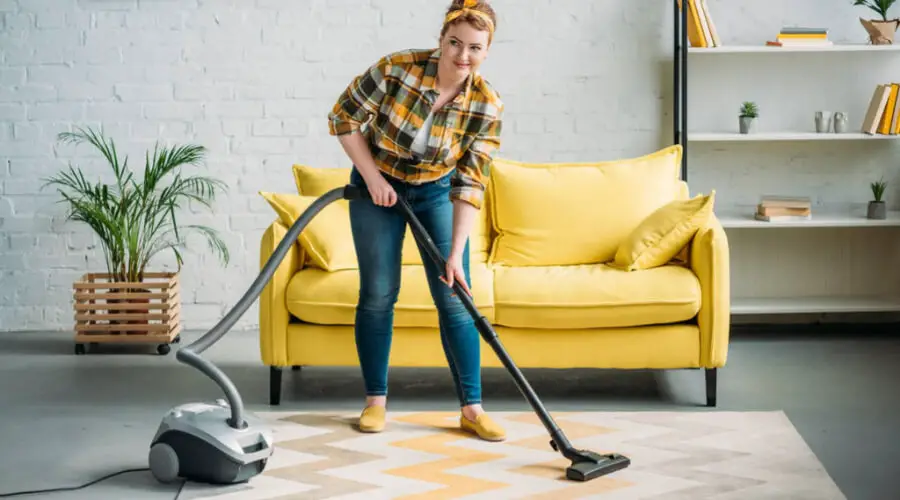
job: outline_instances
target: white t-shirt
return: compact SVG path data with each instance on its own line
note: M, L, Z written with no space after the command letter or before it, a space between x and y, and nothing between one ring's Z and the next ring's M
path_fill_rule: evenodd
M425 121L416 136L412 144L411 148L414 153L419 156L424 156L427 148L427 145L433 120L433 113L429 113Z

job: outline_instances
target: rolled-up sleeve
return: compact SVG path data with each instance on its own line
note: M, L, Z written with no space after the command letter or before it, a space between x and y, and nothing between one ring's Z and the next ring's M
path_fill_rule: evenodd
M369 67L366 71L354 78L348 86L341 94L328 116L329 133L336 136L350 133L359 129L376 114L386 93L386 76L390 67L390 61L385 57Z
M451 200L459 200L467 202L479 209L483 206L485 189L489 181L493 159L500 146L500 138L502 127L502 107L495 117L487 121L470 146L457 163L455 171L451 181L451 189L450 196Z

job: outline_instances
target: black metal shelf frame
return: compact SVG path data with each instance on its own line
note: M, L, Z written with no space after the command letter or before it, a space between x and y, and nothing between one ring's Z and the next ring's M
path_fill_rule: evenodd
M673 0L673 45L674 49L673 58L674 62L673 81L673 121L674 143L682 146L681 180L687 181L688 154L687 147L687 85L688 45L687 28L687 8L681 8L682 0Z

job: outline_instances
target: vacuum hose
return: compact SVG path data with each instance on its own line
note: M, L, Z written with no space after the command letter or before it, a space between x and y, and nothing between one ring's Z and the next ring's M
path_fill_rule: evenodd
M223 391L230 407L231 417L227 423L236 430L246 428L247 424L244 418L244 406L241 396L232 381L217 367L211 362L203 358L199 355L222 338L254 302L262 292L289 250L295 243L300 234L315 216L331 203L341 199L351 199L366 195L359 187L349 184L343 187L333 189L317 199L297 218L249 288L230 311L214 326L200 338L192 343L181 348L176 353L176 359L199 370L211 378Z
M262 269L250 287L223 319L198 340L178 350L176 354L177 359L200 370L214 380L224 391L232 413L227 425L235 429L245 429L248 425L244 418L243 401L231 380L212 363L200 357L201 353L215 343L227 332L256 299L268 283L290 248L310 221L329 204L340 199L370 198L368 190L351 184L338 188L332 189L314 201L295 221ZM490 346L511 375L520 391L532 407L551 436L550 447L573 462L566 470L566 478L579 481L587 481L629 466L631 462L628 457L615 453L600 454L587 450L576 449L556 423L522 373L509 356L487 318L479 314L472 299L456 279L453 289L475 321L475 325L482 337ZM445 261L428 233L405 200L399 196L397 204L412 227L412 232L417 241L441 269L445 266Z

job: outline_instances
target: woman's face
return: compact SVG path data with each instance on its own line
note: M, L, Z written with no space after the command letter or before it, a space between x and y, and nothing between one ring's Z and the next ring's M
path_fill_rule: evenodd
M489 35L487 31L478 30L465 21L449 27L441 41L441 57L440 61L444 74L454 75L461 80L466 78L471 73L477 70L487 56L489 47Z

